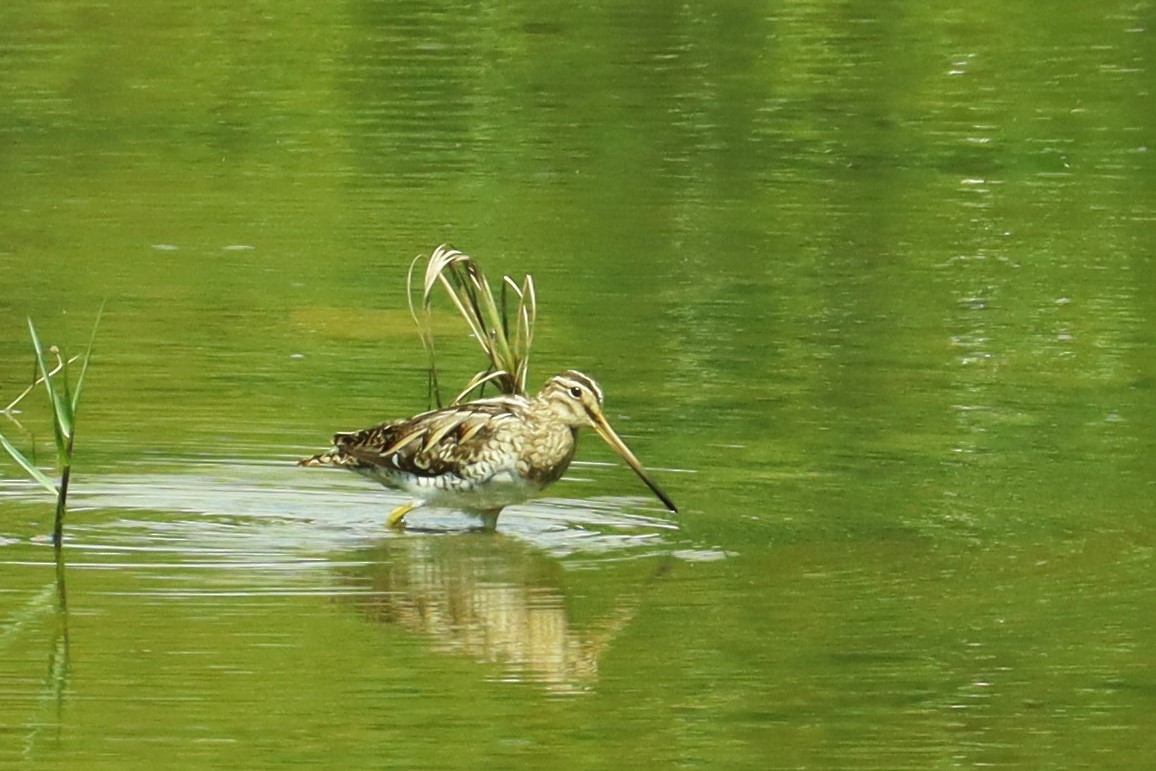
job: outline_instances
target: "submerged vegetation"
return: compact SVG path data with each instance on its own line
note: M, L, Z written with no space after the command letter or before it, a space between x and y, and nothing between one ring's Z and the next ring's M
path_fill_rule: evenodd
M535 288L532 276L526 275L520 284L508 275L503 277L498 294L494 293L479 264L469 256L443 243L427 258L419 255L411 264L407 278L407 293L410 311L418 327L421 339L429 357L432 389L438 408L444 406L441 398L431 315L431 306L435 287L442 286L489 359L489 367L475 374L450 404L458 404L474 391L492 383L503 394L525 394L529 362L537 311ZM419 301L415 304L414 274L423 259L427 259Z
M64 359L54 346L47 351L56 355L56 365L50 368L45 349L33 321L28 318L28 326L35 354L38 376L34 376L32 384L4 409L8 415L38 384L43 383L52 407L53 429L60 480L54 480L46 474L5 436L0 432L0 443L17 464L34 480L57 497L53 531L53 545L60 549L70 480L76 431L76 417L97 330L104 307L98 312L87 349L83 354ZM71 382L69 368L78 359L82 359L75 384Z

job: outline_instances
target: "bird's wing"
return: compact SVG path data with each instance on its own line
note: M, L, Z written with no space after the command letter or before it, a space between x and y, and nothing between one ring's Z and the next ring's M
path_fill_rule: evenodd
M394 469L421 476L434 476L450 471L457 471L487 443L504 424L516 419L520 404L512 399L497 398L477 401L379 425L356 432L340 433L333 438L336 451L364 464Z

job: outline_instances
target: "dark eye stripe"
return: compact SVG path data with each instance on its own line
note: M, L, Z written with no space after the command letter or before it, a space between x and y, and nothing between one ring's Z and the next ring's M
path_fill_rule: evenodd
M591 378L583 373L573 370L569 370L555 377L564 387L569 388L576 386L588 391L593 394L600 403L603 401L603 393L599 385Z

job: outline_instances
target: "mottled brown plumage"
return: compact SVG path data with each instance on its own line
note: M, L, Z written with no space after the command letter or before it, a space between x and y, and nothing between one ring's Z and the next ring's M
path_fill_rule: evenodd
M677 511L673 503L655 484L620 438L614 433L602 413L602 389L587 375L571 370L552 377L536 397L504 396L470 402L353 432L338 433L333 437L334 449L299 461L304 466L330 465L347 468L391 487L409 492L424 502L458 508L481 515L491 527L503 507L524 500L560 478L574 457L578 428L592 426L631 466L671 511ZM400 507L390 515L389 524L396 524L419 503Z

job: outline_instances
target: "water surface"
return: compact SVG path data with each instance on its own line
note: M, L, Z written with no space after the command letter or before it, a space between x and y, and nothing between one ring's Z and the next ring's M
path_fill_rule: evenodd
M18 394L33 371L24 318L32 315L46 340L76 351L107 301L81 411L73 501L60 571L47 540L53 506L11 463L0 468L0 762L20 768L314 767L1141 768L1156 749L1153 463L1156 305L1152 5L798 3L720 6L319 4L301 1L276 6L31 4L0 10L0 181L0 397ZM473 253L493 273L535 274L541 306L532 380L575 366L606 388L608 417L681 507L671 516L595 436L585 436L575 468L543 498L506 511L493 535L454 512L422 511L402 535L381 526L402 498L351 475L294 467L333 433L428 408L425 360L404 304L405 268L443 241ZM52 454L47 411L38 392L0 428L49 466ZM444 365L462 381L479 365L471 341L445 316Z

